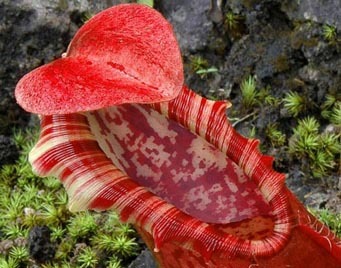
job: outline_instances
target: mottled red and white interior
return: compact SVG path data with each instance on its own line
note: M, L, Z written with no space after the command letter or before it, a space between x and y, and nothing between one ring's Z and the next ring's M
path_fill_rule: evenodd
M268 204L264 199L254 181L250 179L236 163L215 147L199 136L190 132L172 120L168 120L165 116L145 105L137 105L125 104L95 111L87 114L91 129L99 143L100 147L113 162L118 167L139 184L145 186L152 192L175 206L184 212L205 222L214 223L229 223L251 218L262 215L269 215L271 210Z

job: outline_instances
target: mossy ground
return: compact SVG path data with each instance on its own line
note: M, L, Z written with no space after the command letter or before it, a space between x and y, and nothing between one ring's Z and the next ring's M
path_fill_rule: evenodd
M17 131L14 137L15 143L20 149L21 155L15 164L2 166L0 173L0 188L1 192L0 201L0 212L2 216L0 220L0 267L36 267L37 261L32 257L33 253L29 251L30 246L29 235L31 229L38 226L47 226L50 231L50 240L49 245L41 245L43 254L44 247L51 247L53 253L50 259L47 255L40 267L125 267L137 256L141 249L141 245L134 229L129 225L121 223L116 213L111 211L105 212L87 212L71 213L67 208L68 197L60 182L55 177L41 178L32 173L30 165L27 160L28 153L37 138L37 130L29 130L25 132Z

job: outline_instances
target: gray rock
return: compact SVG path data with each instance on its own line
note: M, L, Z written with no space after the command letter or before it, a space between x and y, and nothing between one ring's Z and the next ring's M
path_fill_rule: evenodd
M8 137L3 135L0 135L0 166L7 164L13 164L18 157L19 155L18 150L16 146L12 140Z
M30 231L28 239L28 246L30 255L35 261L39 263L43 263L52 260L55 254L56 248L55 250L55 245L50 241L50 237L51 231L48 227L44 226L34 226Z
M293 1L283 1L282 8L288 15L291 19L300 20L311 20L323 24L328 24L333 25L340 29L341 29L341 18L340 14L341 6L341 0L326 0L322 1L302 0L295 0Z
M316 190L311 192L305 195L305 205L316 210L321 209L325 207L325 205L330 197L330 193L329 193L321 188L319 187L318 186Z
M291 46L290 39L290 27L286 15L280 9L279 5L276 2L258 5L257 9L253 9L246 11L245 16L248 33L238 40L234 42L225 62L224 71L225 79L237 85L247 76L251 74L256 75L259 82L263 81L267 81L276 86L278 90L274 94L278 95L279 91L285 88L284 82L285 78L295 71L301 64L300 62L293 64L293 61L298 60L295 49Z
M183 54L186 55L191 52L204 49L208 42L209 36L213 28L213 23L209 20L208 14L210 7L210 0L187 1L179 0L175 0L171 1L160 1L156 3L156 7L169 21L173 26Z
M330 194L330 195L326 204L326 208L331 212L336 214L340 214L341 208L341 198L340 191L335 191L334 193ZM340 180L341 182L341 177ZM340 187L339 189L341 189Z
M127 267L129 268L157 268L157 265L155 261L151 252L147 249L143 251L142 251L140 255Z

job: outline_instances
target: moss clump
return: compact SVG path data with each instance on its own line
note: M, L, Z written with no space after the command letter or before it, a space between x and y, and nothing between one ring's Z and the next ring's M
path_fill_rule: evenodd
M7 241L6 250L0 250L0 267L36 267L37 263L29 256L27 243L30 230L36 226L47 226L51 232L51 241L56 249L55 257L42 265L42 267L94 267L99 264L105 267L121 267L127 264L137 255L141 246L137 241L137 236L135 231L130 225L122 224L116 214L111 211L101 213L89 212L70 213L67 207L68 197L60 182L54 178L41 178L32 173L31 167L27 161L27 155L38 135L38 130L34 129L26 131L16 131L13 138L17 146L21 151L21 155L15 164L2 166L0 170L0 189L2 193L0 197L0 231L2 241ZM97 238L106 236L109 240L108 245L112 245L112 249L108 246L104 248Z
M244 108L251 108L255 106L257 102L256 79L252 76L249 76L247 79L243 80L240 86L241 93L242 97L242 104Z
M287 109L288 113L294 117L296 117L300 114L307 110L308 101L307 100L304 96L296 92L290 91L291 92L287 93L283 100L284 104L284 107Z
M213 66L210 66L208 61L201 56L191 56L190 59L190 64L189 64L192 71L193 72L197 74L202 79L206 79L211 74L217 73L218 71L218 69Z
M236 14L231 11L225 12L223 24L224 29L229 36L233 39L240 39L246 31L245 21L245 17L239 14Z
M331 123L340 128L341 126L341 96L337 95L327 94L324 102L321 107L322 111L321 113L324 118L328 119Z
M327 175L336 166L336 162L341 150L340 135L335 133L326 132L320 133L320 126L317 120L313 117L307 117L298 121L298 125L293 130L294 133L289 140L289 154L305 163L304 170L307 172L311 171L312 175L317 178L321 178Z
M335 27L331 25L326 24L322 26L322 30L323 38L327 41L332 43L336 41L337 37L337 32Z
M241 102L243 110L246 111L250 110L254 108L260 107L265 104L270 106L271 107L276 108L280 104L280 100L272 95L271 95L269 86L259 89L257 89L257 81L255 76L250 75L242 81L240 85L241 99L242 97Z
M278 124L274 123L271 123L266 127L265 132L267 139L269 139L270 142L273 147L280 147L285 145L286 141L286 136L283 132L279 130L279 128Z

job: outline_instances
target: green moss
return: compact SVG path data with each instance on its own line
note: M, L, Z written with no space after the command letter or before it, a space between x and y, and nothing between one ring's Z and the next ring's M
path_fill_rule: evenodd
M322 26L322 28L323 38L327 41L331 42L335 42L336 40L337 34L336 29L335 27L331 25L326 24Z
M245 18L242 16L238 14L233 13L232 11L228 11L225 15L224 17L224 21L223 25L224 29L230 37L236 39L240 39L245 32L246 30L245 23L244 25Z
M200 70L205 69L209 67L209 65L208 61L201 56L191 56L190 59L190 66L192 71L195 72L196 72Z
M280 105L281 100L273 96L270 92L271 88L268 86L264 87L259 90L257 88L257 84L255 76L250 75L245 79L241 82L240 87L242 111L248 111L254 108L259 108L265 104L270 108L276 108Z
M289 140L289 153L296 158L302 161L307 161L308 163L306 172L311 172L312 176L318 178L322 178L332 171L336 165L337 159L341 151L340 136L341 135L327 132L321 133L320 130L320 125L314 117L307 117L298 121L298 125L293 130L294 133Z
M258 91L257 96L259 103L268 105L269 106L276 108L277 107L280 105L281 101L280 99L275 97L272 94L271 96L270 89L271 89L270 86L267 86L263 88Z
M243 80L240 86L241 93L242 97L242 104L244 108L251 108L256 105L257 101L256 81L254 77L253 76L249 76L247 79Z
M12 258L13 257L0 256L0 267L5 268L19 268L20 266L20 264L17 260Z
M325 224L339 237L341 237L341 214L339 213L333 213L326 209L319 210L315 210L309 209L309 210L314 216L318 218Z
M11 247L11 248L9 252L9 256L13 259L17 261L16 262L21 264L22 265L27 262L29 258L29 254L28 249L24 246L15 246Z
M153 7L154 5L154 1L152 0L137 0L136 2L140 4L149 5L147 6Z
M84 24L94 16L94 14L93 14L89 11L85 11L81 13L81 22Z
M119 268L123 267L121 265L121 261L114 256L115 257L110 258L106 263L106 267L111 268Z
M77 259L77 263L79 266L77 267L84 268L91 268L96 267L96 266L98 263L99 262L97 254L93 249L89 247L84 247L86 248L82 249Z
M327 94L325 100L321 106L321 113L324 118L329 120L334 125L339 128L341 127L341 95L337 93L333 93L335 94Z
M306 111L307 105L307 101L305 97L296 92L290 91L290 92L286 94L285 98L283 99L284 105L284 106L287 110L289 114L295 117L296 117L301 113L305 111Z
M86 211L78 213L73 217L69 219L68 229L68 233L71 237L72 238L76 240L82 240L90 239L97 229L97 226L95 217L90 212Z
M212 66L210 68L209 63L209 62L201 56L191 56L190 59L190 67L192 71L198 75L201 79L205 79L208 78L209 75L218 72L218 69Z
M230 11L225 14L225 16L224 23L227 29L231 31L235 30L237 29L242 17L239 15L233 13L233 12Z
M336 103L332 109L331 113L330 114L330 122L337 126L337 127L341 127L341 101L340 101Z
M27 159L27 155L38 136L38 129L32 129L25 131L16 130L13 139L22 153L15 164L2 166L0 170L0 188L1 192L0 199L0 231L4 239L8 239L13 244L7 251L0 254L0 267L36 267L33 260L27 258L27 248L20 245L15 244L16 239L27 239L29 231L32 227L46 225L51 229L51 241L56 244L57 250L54 259L40 267L96 267L93 265L107 263L109 267L125 262L139 252L140 246L136 241L137 234L131 226L120 222L117 214L111 211L101 213L91 212L70 213L67 207L68 197L60 182L55 178L51 177L45 178L40 178L33 173ZM113 241L119 241L110 249L110 254L101 247L100 243L94 243L92 238L104 235L109 235ZM85 243L86 249L79 251L76 243ZM116 257L116 263L112 259Z
M265 133L270 142L273 147L279 147L283 146L286 142L286 137L284 133L279 130L278 125L279 124L274 123L270 123L266 128Z

